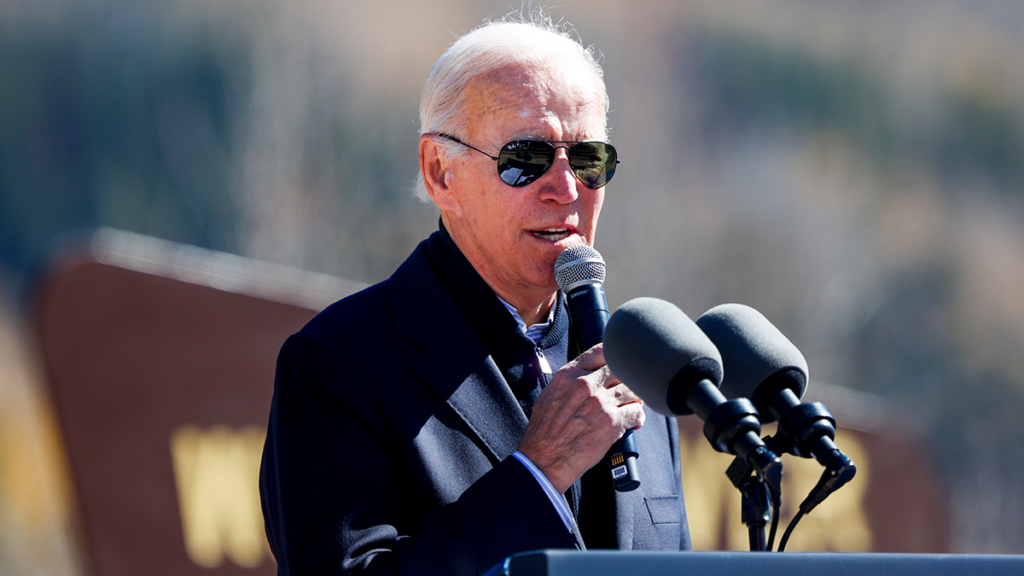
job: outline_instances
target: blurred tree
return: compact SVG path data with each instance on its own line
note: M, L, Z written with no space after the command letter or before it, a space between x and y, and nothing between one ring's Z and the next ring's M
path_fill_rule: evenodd
M108 20L104 11L78 11L82 19L74 27L58 32L10 26L0 38L0 156L0 265L23 269L47 249L53 236L75 228L106 225L223 250L238 250L235 226L238 211L229 192L231 181L222 161L230 155L230 100L235 97L226 66L245 68L244 52L238 61L225 63L214 50L207 32L200 30L179 43L169 40L175 19L165 9L130 9L131 27L125 27L124 17Z

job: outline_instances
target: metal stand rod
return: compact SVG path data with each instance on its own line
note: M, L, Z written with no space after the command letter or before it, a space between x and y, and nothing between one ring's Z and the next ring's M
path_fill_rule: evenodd
M765 529L771 517L770 512L771 508L768 491L764 483L759 479L750 475L739 487L741 494L741 520L748 528L750 551L766 551Z

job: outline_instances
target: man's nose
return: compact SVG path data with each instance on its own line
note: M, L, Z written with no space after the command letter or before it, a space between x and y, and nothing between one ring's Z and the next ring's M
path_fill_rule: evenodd
M542 188L540 194L540 200L553 200L565 204L575 201L579 196L577 187L579 183L574 174L569 163L565 149L558 149L555 156L554 163L542 177Z

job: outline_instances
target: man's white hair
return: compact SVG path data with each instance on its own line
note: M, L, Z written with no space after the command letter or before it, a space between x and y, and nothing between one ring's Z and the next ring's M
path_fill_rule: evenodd
M565 58L578 57L594 70L601 96L605 117L609 108L609 103L602 70L595 56L593 47L583 47L575 30L568 23L556 24L540 9L526 14L514 13L499 21L485 23L457 40L436 62L430 70L422 92L419 111L420 121L420 134L443 133L465 139L470 118L464 111L464 87L475 77L515 64L546 66L563 63ZM469 151L455 142L438 138L438 143L453 158ZM421 172L415 187L415 195L424 202L430 201Z

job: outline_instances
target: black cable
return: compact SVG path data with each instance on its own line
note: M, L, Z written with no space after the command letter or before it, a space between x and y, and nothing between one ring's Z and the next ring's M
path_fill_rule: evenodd
M780 543L779 552L783 551L790 534L801 518L812 510L832 493L847 483L856 474L856 465L837 450L833 450L828 454L839 455L839 465L835 467L826 467L819 481L799 507L799 511L790 522Z
M803 510L800 510L794 517L789 524L781 539L778 551L780 552L784 551L789 538L793 530L804 514Z

